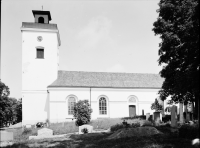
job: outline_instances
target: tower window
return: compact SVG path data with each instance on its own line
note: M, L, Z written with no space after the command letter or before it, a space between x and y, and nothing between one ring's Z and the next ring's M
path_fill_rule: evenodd
M43 17L39 17L38 19L38 23L44 23L44 18Z
M37 53L36 58L41 59L45 58L44 57L44 49L38 48L36 50Z

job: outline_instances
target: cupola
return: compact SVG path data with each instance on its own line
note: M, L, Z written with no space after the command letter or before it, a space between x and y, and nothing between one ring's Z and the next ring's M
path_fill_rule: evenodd
M49 24L49 21L51 21L51 16L50 11L44 11L36 10L32 10L35 20L35 23Z

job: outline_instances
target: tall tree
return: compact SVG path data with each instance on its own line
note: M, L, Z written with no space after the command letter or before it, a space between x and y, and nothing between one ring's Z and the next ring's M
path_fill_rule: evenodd
M161 40L159 52L159 60L158 58L159 65L164 65L160 73L165 80L159 93L162 100L166 100L166 97L171 96L172 101L176 103L181 102L185 102L189 101L194 102L195 100L195 110L198 114L199 102L199 0L160 0L159 5L159 9L156 11L160 14L155 23L154 21L154 26L153 30L156 35L160 35Z
M0 81L0 113L0 127L9 126L11 124L17 123L22 121L22 99L16 100L18 99L8 97L10 93L8 86L7 86L2 82Z

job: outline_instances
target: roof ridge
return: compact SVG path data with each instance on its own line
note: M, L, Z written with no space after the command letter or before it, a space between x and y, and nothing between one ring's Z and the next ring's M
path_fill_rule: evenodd
M137 73L123 72L102 72L88 71L70 71L62 70L58 70L58 72L73 72L86 73L103 73L116 74L137 74L141 75L142 74L155 75L161 75L158 73L159 74L153 73Z

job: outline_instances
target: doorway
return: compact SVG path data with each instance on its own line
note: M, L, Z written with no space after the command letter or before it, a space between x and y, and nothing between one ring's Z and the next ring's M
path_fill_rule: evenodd
M136 106L134 105L129 105L129 117L133 117L136 116Z

